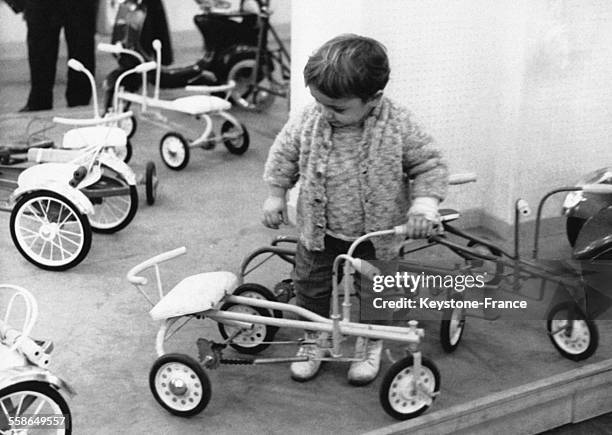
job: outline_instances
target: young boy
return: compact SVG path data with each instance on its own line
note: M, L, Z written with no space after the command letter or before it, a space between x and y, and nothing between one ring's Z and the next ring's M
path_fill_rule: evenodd
M350 243L365 233L406 223L412 238L427 237L437 216L438 204L445 196L447 185L447 168L431 138L414 123L409 112L383 95L390 71L386 50L377 40L347 33L336 37L321 46L309 59L304 70L305 83L316 101L284 126L272 146L265 166L264 179L269 186L269 195L263 206L265 226L277 229L281 223L287 223L286 191L300 179L301 184L297 207L297 223L300 234L293 275L298 305L325 317L329 317L333 261L336 256L347 251ZM351 364L348 375L350 384L364 385L374 380L379 371L382 341L357 338L354 355L362 360ZM291 364L291 373L294 380L305 381L314 377L320 368L319 353L316 346L307 343L322 337L315 333L307 333L305 344L300 347L298 355L315 359ZM390 260L397 256L392 238L379 238L361 245L358 254L362 258ZM409 190L408 177L414 180Z

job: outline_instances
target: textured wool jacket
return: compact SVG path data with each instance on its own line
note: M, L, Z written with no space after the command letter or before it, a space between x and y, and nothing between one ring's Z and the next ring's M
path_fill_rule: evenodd
M422 131L412 119L410 112L384 96L364 121L363 142L366 146L360 147L360 198L365 214L365 232L387 229L405 222L411 198L420 197L435 197L442 200L446 194L448 179L447 167L434 145L431 137ZM330 124L324 119L319 104L313 104L306 107L301 113L286 124L276 138L270 150L264 172L264 179L268 184L287 189L291 188L299 180L301 185L297 205L297 224L300 231L300 240L308 250L323 250L326 227L326 203L325 180L328 169L327 163L332 145ZM373 240L378 259L391 259L397 255L397 238L390 237Z

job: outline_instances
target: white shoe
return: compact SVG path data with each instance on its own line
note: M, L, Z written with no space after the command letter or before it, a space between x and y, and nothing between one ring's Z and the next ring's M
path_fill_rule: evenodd
M355 344L355 357L361 360L352 362L348 374L348 380L351 385L361 386L372 382L378 374L380 367L380 361L383 345L383 341L379 339L375 340L362 337L358 337Z
M315 377L319 371L322 361L319 359L324 356L324 351L318 344L303 344L298 350L296 357L307 357L310 359L306 361L293 362L290 366L291 378L294 380L300 382L305 382ZM310 332L306 332L305 336L305 340L310 342L314 341L318 341L319 343L327 337L327 333Z

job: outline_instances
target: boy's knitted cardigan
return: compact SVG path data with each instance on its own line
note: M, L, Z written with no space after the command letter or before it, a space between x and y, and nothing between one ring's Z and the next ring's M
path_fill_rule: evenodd
M365 212L365 232L387 229L405 223L410 199L423 196L445 198L448 175L447 168L431 137L420 130L409 112L384 96L364 121L363 143L367 146L360 146L360 199ZM276 138L270 150L264 172L264 180L269 184L287 189L292 187L299 179L301 184L297 207L297 224L300 231L300 240L308 250L323 250L326 227L326 202L325 182L331 145L331 125L323 118L320 106L315 104L306 107L300 115L287 123ZM397 254L397 238L384 237L373 240L378 258L382 260L393 259ZM408 177L414 181L409 186Z

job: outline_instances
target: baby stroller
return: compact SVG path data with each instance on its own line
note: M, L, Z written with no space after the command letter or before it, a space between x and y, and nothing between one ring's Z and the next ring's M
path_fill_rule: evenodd
M203 37L204 49L202 57L194 63L183 66L167 66L172 63L171 47L163 8L158 1L126 0L119 6L111 39L111 44L120 44L124 48L138 52L147 60L155 60L155 52L152 45L153 40L160 39L165 48L160 83L161 88L180 88L190 85L221 85L233 80L237 85L231 96L232 100L240 106L262 110L270 106L276 96L286 96L287 85L289 78L289 55L273 27L269 23L268 1L258 0L259 13L241 11L234 13L216 12L198 2L204 11L194 17L194 22ZM107 109L113 104L114 84L118 76L141 62L133 56L122 54L117 56L119 66L108 75L105 81L105 104ZM137 91L141 84L139 76L127 77L122 84L127 92ZM268 34L272 35L278 47L272 51L268 45ZM155 80L152 73L148 80Z

